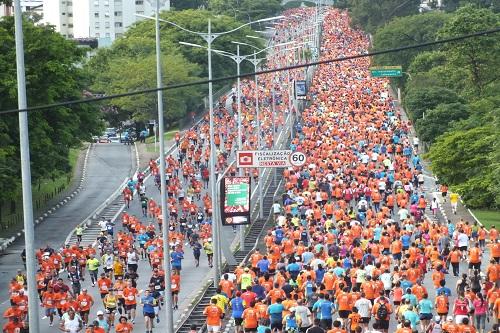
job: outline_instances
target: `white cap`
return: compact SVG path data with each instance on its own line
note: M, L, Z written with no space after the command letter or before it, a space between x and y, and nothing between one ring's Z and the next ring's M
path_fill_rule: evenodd
M97 316L102 315L104 315L104 312L100 310L98 311L97 312Z

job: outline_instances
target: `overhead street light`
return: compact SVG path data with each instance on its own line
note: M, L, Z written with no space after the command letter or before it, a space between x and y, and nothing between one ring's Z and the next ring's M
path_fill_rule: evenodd
M246 23L228 31L220 32L212 32L212 28L211 19L208 19L208 23L207 32L199 32L191 30L181 26L174 22L162 19L156 18L157 20L171 25L188 33L196 35L204 39L207 44L208 57L209 101L209 125L210 145L209 174L212 202L212 229L214 244L214 285L217 286L219 282L220 276L221 255L220 238L219 208L217 204L216 175L215 165L216 155L216 149L214 141L214 128L213 95L212 72L212 44L215 39L219 37L239 30L254 23L260 23L272 21L278 19L284 18L284 16L273 17L262 19ZM135 15L149 19L155 19L151 17L139 14Z
M237 65L237 92L238 114L238 149L242 150L242 142L241 109L241 93L240 70L240 65L243 60L248 60L254 64L255 72L257 72L257 65L265 58L258 59L255 57L259 54L269 49L287 45L294 44L295 41L277 44L261 49L251 44L242 42L232 41L230 42L237 45L237 55L224 51L211 49L215 53L231 58ZM255 88L257 127L258 136L257 149L261 149L260 109L259 106L259 93L257 76L255 73ZM263 218L263 186L262 182L258 182L259 198L259 218ZM243 56L240 55L240 45L248 46L253 48L258 51L251 54ZM209 49L201 45L181 41L179 44L193 47ZM243 250L244 242L242 238L239 245ZM241 177L242 173L241 167L239 171ZM239 235L243 235L242 231ZM253 56L253 59L249 58Z

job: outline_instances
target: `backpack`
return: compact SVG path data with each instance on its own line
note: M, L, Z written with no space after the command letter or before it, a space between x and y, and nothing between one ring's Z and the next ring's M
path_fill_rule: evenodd
M378 306L377 312L376 314L378 319L384 319L386 318L388 314L388 310L385 303L379 303L379 308Z

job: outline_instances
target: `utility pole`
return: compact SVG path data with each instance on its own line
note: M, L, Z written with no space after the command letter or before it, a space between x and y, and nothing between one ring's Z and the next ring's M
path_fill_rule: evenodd
M160 169L161 193L160 202L163 221L162 225L163 245L163 263L165 275L165 301L166 327L166 332L170 333L174 333L173 324L173 309L171 289L171 275L170 256L169 233L169 224L167 211L166 194L166 184L165 171L166 167L165 162L164 123L164 119L163 112L164 108L163 103L163 91L158 89L157 93L159 140L160 152L159 156L160 160ZM157 88L162 88L162 71L161 60L160 37L160 26L159 22L160 0L156 0L155 28L156 50Z
M19 119L20 148L21 162L22 192L26 258L26 269L28 293L28 314L29 328L30 332L39 333L39 309L36 278L36 265L34 233L31 178L30 157L28 115L26 111L20 111L18 115ZM25 110L27 106L24 53L23 30L23 21L20 0L14 0L15 33L16 59L18 98L18 109Z

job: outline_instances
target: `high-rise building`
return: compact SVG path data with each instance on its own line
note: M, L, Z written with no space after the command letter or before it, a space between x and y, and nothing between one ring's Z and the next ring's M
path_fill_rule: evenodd
M57 31L67 38L97 38L100 46L105 46L110 44L117 38L121 37L126 30L135 22L141 19L134 14L153 15L156 4L156 0L43 0L44 16L44 22L55 26ZM161 10L170 10L170 1L160 0Z
M43 0L21 0L20 2L21 8L23 12L33 12L42 15L43 11ZM4 4L0 4L0 17L5 16L9 16L13 15L13 6L8 6Z

